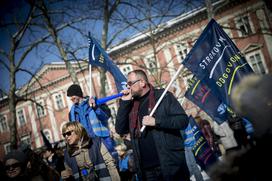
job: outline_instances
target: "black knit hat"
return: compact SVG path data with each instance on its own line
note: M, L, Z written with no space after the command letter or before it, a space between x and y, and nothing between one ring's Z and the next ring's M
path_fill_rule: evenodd
M13 150L7 154L4 158L4 163L6 163L6 161L10 159L14 159L23 164L26 164L27 158L27 157L22 151L18 150Z
M81 87L80 86L76 84L72 84L68 89L67 91L67 95L68 97L75 96L83 97L83 93Z

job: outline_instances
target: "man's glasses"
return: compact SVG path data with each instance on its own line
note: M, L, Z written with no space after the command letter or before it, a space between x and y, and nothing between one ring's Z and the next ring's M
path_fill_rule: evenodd
M127 85L130 86L134 85L136 83L142 79L137 79L139 80L131 81L127 82Z
M5 165L5 170L10 170L12 168L13 169L17 168L21 166L21 163L18 162L10 165Z
M70 136L71 136L71 135L73 131L74 130L69 130L71 131L68 131L62 134L64 136L62 137Z

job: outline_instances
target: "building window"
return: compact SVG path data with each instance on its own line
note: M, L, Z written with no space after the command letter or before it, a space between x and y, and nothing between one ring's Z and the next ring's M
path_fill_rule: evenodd
M4 148L5 154L9 153L11 150L11 144L10 143L6 143L5 145L4 143Z
M26 124L26 119L25 118L23 109L22 109L18 111L17 114L17 118L19 122L19 125L23 125Z
M128 73L132 71L132 66L130 65L126 65L121 67L121 72L122 70L123 75L127 77Z
M55 94L55 98L56 108L58 110L65 108L64 107L63 99L61 94L57 94L56 96Z
M105 91L108 92L112 90L107 77L106 76L105 85Z
M8 130L8 125L7 124L6 117L2 115L0 115L0 132L3 132Z
M252 28L252 26L250 24L249 17L247 16L243 16L245 17L242 17L236 20L236 25L239 31L239 35L241 36L245 36L253 33Z
M43 132L45 136L50 143L52 143L52 136L50 130L44 130Z
M151 74L153 74L157 72L158 66L157 62L155 61L155 57L153 56L149 57L148 57L145 59L145 63L147 68Z
M39 101L37 105L36 103L36 109L38 117L42 117L46 115L45 112L44 105L43 101Z
M178 53L179 58L182 60L184 60L187 55L189 51L188 45L187 47L185 44L177 44L176 46Z
M249 64L253 70L256 74L264 74L266 73L262 58L261 54L259 53L261 52L252 52L254 53L247 54L246 57Z
M21 144L24 144L32 146L31 145L31 140L29 135L22 137L21 140Z

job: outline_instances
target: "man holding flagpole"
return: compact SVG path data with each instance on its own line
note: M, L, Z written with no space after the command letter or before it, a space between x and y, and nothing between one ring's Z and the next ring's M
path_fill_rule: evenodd
M179 131L186 128L188 124L188 117L175 97L168 91L157 108L153 116L148 116L151 110L154 108L155 104L163 93L163 90L154 89L152 85L150 84L144 71L140 70L134 70L128 74L127 89L122 91L123 95L121 99L120 106L118 110L116 121L116 132L121 135L130 133L131 137L133 151L134 151L137 174L140 180L184 180L182 181L189 180L189 172L186 164L183 140ZM141 126L147 126L142 133L140 130Z
M112 155L115 151L114 147L115 147L114 141L111 139L110 134L108 127L108 120L111 115L110 109L104 104L100 105L96 105L96 102L94 98L84 97L83 98L83 93L81 88L78 84L73 84L68 88L67 92L67 96L70 97L71 101L74 103L69 113L69 120L72 121L77 121L81 123L88 132L88 133L91 138L98 137L102 138L102 141Z

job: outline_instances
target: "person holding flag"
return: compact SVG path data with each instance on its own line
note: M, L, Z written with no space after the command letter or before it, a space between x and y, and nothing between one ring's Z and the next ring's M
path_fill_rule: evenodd
M149 82L146 73L142 70L134 70L128 74L127 90L121 91L124 95L121 97L120 106L117 113L116 122L116 132L121 135L130 133L132 146L135 159L135 164L138 178L141 180L169 180L173 181L177 180L190 181L190 176L189 171L186 163L183 140L179 130L187 128L188 122L188 117L179 103L172 93L167 92L162 101L155 112L154 117L148 116L150 111L154 108L155 104L162 94L164 90L154 89L152 85ZM140 129L143 125L147 127L141 133Z
M69 121L79 121L84 127L88 133L91 138L97 137L101 137L103 142L113 157L118 161L118 156L115 150L115 145L114 141L110 136L110 132L108 128L108 120L111 115L110 110L104 103L108 100L119 97L119 95L110 96L111 98L107 97L103 99L102 104L100 103L99 99L97 100L91 97L83 97L83 93L81 88L78 84L74 84L69 87L67 91L67 95L71 100L74 104L71 108L69 115ZM98 66L111 73L114 78L118 92L122 90L124 85L126 82L126 78L114 63L113 63L108 55L96 40L89 34L89 60L90 68L89 66L90 74L90 85L92 85L92 78L91 66ZM92 94L92 86L90 86L89 94Z
M69 119L71 122L76 121L80 122L84 127L87 131L90 137L93 138L98 137L102 138L102 140L104 144L113 157L115 153L115 144L111 137L110 136L110 132L108 128L108 120L111 115L110 109L104 104L100 105L96 105L96 102L94 98L89 98L88 96L84 97L83 94L82 90L80 86L76 84L72 84L68 89L67 91L67 95L73 103L73 105L70 110L69 115Z
M192 124L190 123L192 118L190 115L189 119L189 123L186 129L185 130L181 130L181 133L184 139L184 143L185 151L186 161L191 177L194 176L195 180L200 181L204 181L204 179L201 173L201 169L198 167L195 156L193 150L193 148L196 144L196 140L194 136L194 132L193 127L194 129L195 122ZM198 131L200 131L199 129Z

